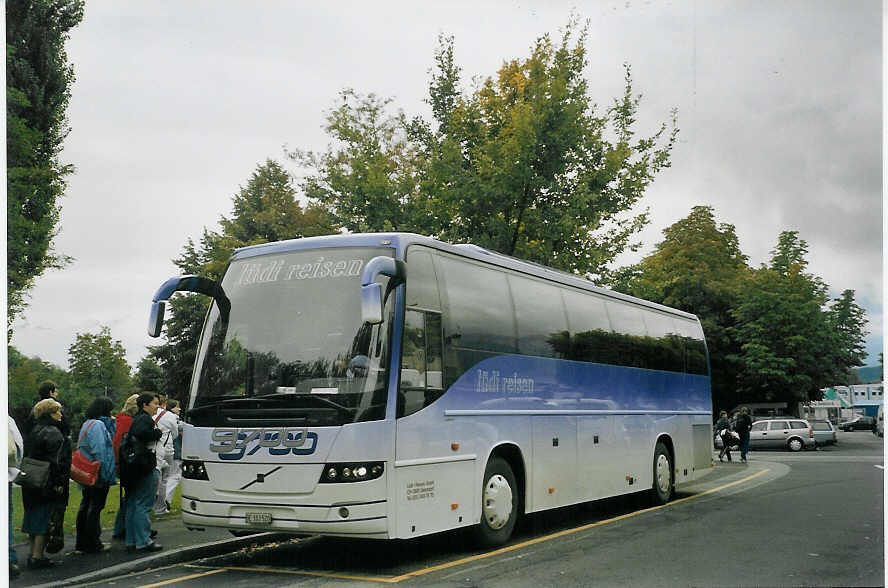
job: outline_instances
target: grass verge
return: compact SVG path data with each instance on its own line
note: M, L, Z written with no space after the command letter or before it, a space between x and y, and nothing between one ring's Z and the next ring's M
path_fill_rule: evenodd
M69 501L65 512L64 525L66 537L74 535L77 515L81 499L81 493L80 486L76 483L70 481ZM113 529L114 522L119 509L121 488L119 484L111 487L107 498L106 505L101 514L101 525L103 530L109 530ZM28 535L21 532L21 528L24 512L21 495L21 488L13 484L12 496L13 500L14 544L28 543ZM163 519L181 516L181 484L176 489L171 505L170 514L159 516L151 513L152 520ZM104 538L104 540L109 541L110 535Z

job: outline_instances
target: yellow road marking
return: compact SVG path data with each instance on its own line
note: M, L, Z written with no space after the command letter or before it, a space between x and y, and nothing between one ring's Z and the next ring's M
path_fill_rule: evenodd
M221 569L223 570L256 572L297 575L304 575L340 579L359 580L382 583L390 583L402 581L399 579L394 579L390 577L372 576L361 576L357 575L310 571L302 570L291 570L268 568L227 566Z
M140 586L140 588L151 588L173 584L184 581L227 571L223 568L221 569L216 569L206 572L193 574L156 583Z
M421 569L391 578L394 583L414 577L420 576L513 551L550 540L614 522L622 520L698 498L756 478L770 470L766 469L736 481L658 506L652 507L574 528L568 529L488 552Z
M215 571L225 571L225 570L312 576L352 580L360 580L381 583L398 583L405 580L499 555L600 526L623 520L699 498L754 479L768 473L768 468L754 474L720 486L658 506L647 508L604 520L561 531L495 550L424 568L393 577L377 576L363 576L334 573L297 570L285 570L269 568L236 567L228 566ZM149 586L160 586L166 583L158 583Z

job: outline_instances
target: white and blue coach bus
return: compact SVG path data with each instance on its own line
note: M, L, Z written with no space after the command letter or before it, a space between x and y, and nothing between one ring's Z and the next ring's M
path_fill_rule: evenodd
M148 334L160 335L165 301L176 291L198 292L212 297L194 367L183 442L182 513L188 528L222 527L234 530L265 530L372 538L408 538L473 525L482 544L495 545L507 541L519 515L644 490L659 504L672 498L676 484L697 478L710 469L712 410L707 350L699 320L690 314L599 288L581 278L468 245L451 245L418 235L393 233L336 235L265 244L237 249L219 283L192 276L170 278L155 294Z

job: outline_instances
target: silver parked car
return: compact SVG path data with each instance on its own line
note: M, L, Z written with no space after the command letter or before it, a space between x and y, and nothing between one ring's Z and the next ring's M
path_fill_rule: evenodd
M810 423L813 429L815 442L817 446L823 446L837 443L836 431L832 424L827 420L811 420Z
M750 433L750 449L787 449L791 451L800 451L804 449L812 449L816 446L813 428L806 420L793 418L780 419L761 420L753 423Z

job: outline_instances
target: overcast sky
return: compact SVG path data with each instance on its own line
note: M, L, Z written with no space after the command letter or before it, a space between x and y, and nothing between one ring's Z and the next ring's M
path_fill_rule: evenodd
M810 270L829 283L833 296L853 288L869 319L868 364L876 364L882 345L882 97L881 2L746 1L602 2L512 1L410 2L119 2L87 0L84 20L72 33L67 52L77 74L68 113L71 129L61 160L77 166L64 199L56 250L75 257L74 264L39 278L24 316L16 322L12 344L22 352L67 368L67 351L78 333L95 332L104 324L123 342L132 366L146 354L145 345L158 343L145 335L151 296L159 285L178 270L171 262L204 227L216 230L219 215L231 213L231 198L266 158L283 160L283 147L323 150L329 141L322 129L325 115L343 87L388 97L409 115L429 115L425 99L438 34L455 36L455 56L469 89L472 76L492 76L505 60L527 57L534 39L548 32L556 39L573 9L589 22L587 79L593 100L605 107L623 90L623 62L631 64L635 91L643 94L639 131L648 135L677 107L680 138L673 152L672 167L657 177L642 202L652 210L652 223L641 235L647 254L661 238L663 229L688 214L694 205L713 205L719 221L735 224L742 248L754 266L766 262L781 230L797 230L809 245Z

